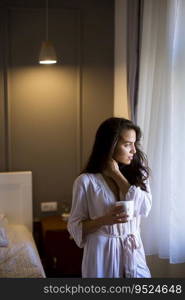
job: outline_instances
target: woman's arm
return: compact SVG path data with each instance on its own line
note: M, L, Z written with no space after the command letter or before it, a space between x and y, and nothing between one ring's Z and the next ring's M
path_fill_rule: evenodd
M75 181L73 185L73 194L72 205L68 222L67 228L71 235L74 239L76 243L79 247L83 247L85 242L85 238L87 234L92 233L96 231L104 225L110 225L118 223L123 223L127 222L127 215L120 211L123 209L120 207L111 207L109 212L103 216L96 219L91 220L89 214L86 195L86 187L89 183L89 179L87 175L83 174L78 177Z
M103 172L104 175L109 177L113 179L117 185L120 191L122 192L124 198L127 193L131 185L130 185L128 181L120 171L119 168L118 164L114 159L110 159L110 160L107 165L107 167Z
M136 216L139 215L147 217L149 213L151 208L152 202L152 196L149 184L149 180L146 181L147 192L140 189L142 188L138 187L134 186L136 185L130 185L126 178L122 174L119 169L118 163L113 159L110 159L106 169L105 169L103 173L107 176L111 177L115 182L119 188L123 195L123 200L134 200L135 211L134 215Z
M124 198L127 193L130 187L131 186L127 180L120 171L118 172L113 173L112 177L113 179L116 183L123 195Z
M128 215L126 214L122 211L122 207L116 206L111 209L109 213L101 217L91 220L90 219L82 221L82 224L83 238L88 234L92 233L96 231L105 225L111 225L119 223L126 223Z

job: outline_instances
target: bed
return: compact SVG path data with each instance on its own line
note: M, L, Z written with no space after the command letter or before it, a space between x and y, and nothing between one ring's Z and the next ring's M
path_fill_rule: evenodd
M29 170L25 172L12 172L0 173L0 278L45 278L45 273L40 259L32 233L32 226L33 222L32 217L32 174Z

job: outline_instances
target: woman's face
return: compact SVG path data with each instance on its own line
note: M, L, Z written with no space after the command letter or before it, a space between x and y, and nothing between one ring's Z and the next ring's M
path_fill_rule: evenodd
M125 128L124 130L122 130L120 137L114 151L113 158L114 159L118 162L121 163L128 165L130 164L133 158L133 156L136 152L135 145L136 138L136 134L135 130L131 129L126 130Z

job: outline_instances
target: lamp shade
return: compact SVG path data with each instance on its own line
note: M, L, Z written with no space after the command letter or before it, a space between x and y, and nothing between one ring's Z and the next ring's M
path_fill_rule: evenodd
M46 41L42 43L41 49L39 57L39 63L42 64L53 64L57 63L57 60L55 51L53 46L51 42L47 41Z

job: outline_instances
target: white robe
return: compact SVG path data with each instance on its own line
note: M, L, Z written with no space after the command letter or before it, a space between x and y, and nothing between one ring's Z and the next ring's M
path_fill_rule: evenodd
M87 235L85 239L82 239L82 220L91 219L95 219L106 214L115 203L117 201L113 193L104 179L101 173L91 174L93 173L83 173L75 179L73 186L73 193L72 206L68 223L68 230L78 246L84 249L82 264L82 277L87 278L118 278L122 277L133 278L147 278L152 277L146 263L144 250L140 235L140 220L141 216L147 216L151 208L152 198L148 181L146 184L148 192L143 191L138 187L131 185L124 199L129 200L134 199L134 218L126 223L103 226L95 232Z

